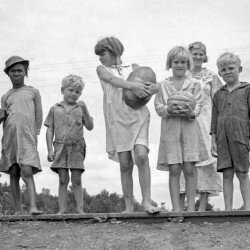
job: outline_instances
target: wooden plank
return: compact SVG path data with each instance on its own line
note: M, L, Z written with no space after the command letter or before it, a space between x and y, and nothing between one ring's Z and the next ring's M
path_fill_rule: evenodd
M0 216L0 221L34 221L38 220L43 221L66 221L79 220L86 221L95 220L101 222L109 221L112 219L116 219L117 221L138 222L149 223L147 222L156 223L165 222L169 221L178 222L190 222L197 223L206 221L211 223L216 222L220 222L243 221L250 220L250 211L222 211L218 212L184 212L180 213L172 212L163 212L153 215L151 215L145 212L123 213L96 213L76 214L72 214L58 215L54 214L32 215L6 215Z

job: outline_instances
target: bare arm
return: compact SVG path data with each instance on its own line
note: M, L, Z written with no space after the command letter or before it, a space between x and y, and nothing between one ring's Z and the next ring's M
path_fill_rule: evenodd
M35 105L35 124L36 122L37 135L41 134L40 133L40 131L42 124L43 117L42 106L40 93L37 91L35 95L34 103Z
M47 158L49 162L52 162L54 159L54 154L53 143L54 131L53 127L47 127L46 135L46 139L48 154Z
M211 155L214 157L218 157L217 145L217 141L216 134L212 134L211 137Z
M83 117L84 125L88 130L92 130L94 127L93 119L90 115L86 105L83 101L79 101L78 103L81 107L83 113Z
M130 82L123 79L119 77L114 76L111 72L108 71L105 67L100 65L100 66L97 67L97 74L99 78L100 79L111 84L116 87L119 88L129 89L133 91L137 95L141 97L146 97L151 94L150 93L149 87L151 84L142 83L136 82Z

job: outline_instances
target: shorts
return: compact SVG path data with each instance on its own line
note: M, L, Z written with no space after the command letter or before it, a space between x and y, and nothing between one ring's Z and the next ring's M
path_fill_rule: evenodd
M217 145L218 149L217 170L219 172L223 172L224 169L229 168L234 168L235 172L240 172L247 173L249 170L249 154L248 145L239 141L231 140L230 139L225 137L225 138L218 140Z
M55 141L53 145L54 145L55 154L55 158L52 164L51 169L55 172L57 173L59 168L70 169L70 170L75 169L79 169L83 172L85 171L83 163L86 155L86 147L85 140L82 138L71 144L66 144L60 143Z

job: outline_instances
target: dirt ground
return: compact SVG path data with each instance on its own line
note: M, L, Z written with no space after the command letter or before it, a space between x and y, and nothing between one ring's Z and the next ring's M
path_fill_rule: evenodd
M240 222L210 223L206 222L198 224L193 224L189 222L182 223L170 222L145 224L141 223L121 222L117 221L102 223L92 223L84 221L58 222L32 221L20 221L16 222L1 222L0 227L0 250L9 249L82 249L137 249L202 249L250 249L250 222Z

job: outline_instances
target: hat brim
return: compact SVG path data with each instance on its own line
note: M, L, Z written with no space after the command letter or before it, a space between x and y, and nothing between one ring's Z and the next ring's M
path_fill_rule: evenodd
M7 75L9 70L9 69L15 65L20 63L23 64L27 65L28 68L29 66L29 60L19 60L14 62L4 69L4 71Z

